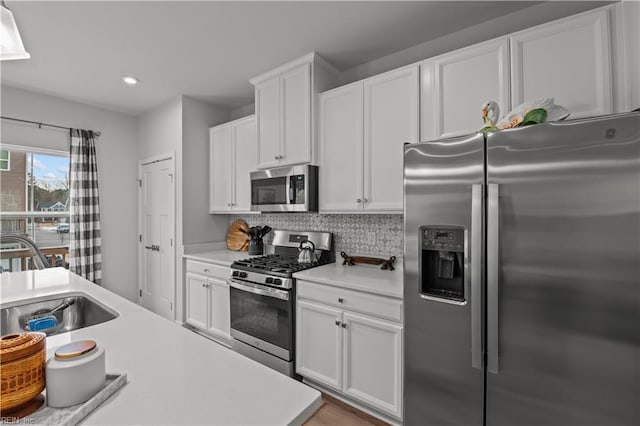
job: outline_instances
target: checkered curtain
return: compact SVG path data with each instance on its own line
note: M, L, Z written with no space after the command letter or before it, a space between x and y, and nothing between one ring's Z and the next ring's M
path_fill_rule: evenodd
M70 229L69 250L70 254L69 269L88 280L101 285L101 238L97 167L94 132L85 130L71 129L70 170Z

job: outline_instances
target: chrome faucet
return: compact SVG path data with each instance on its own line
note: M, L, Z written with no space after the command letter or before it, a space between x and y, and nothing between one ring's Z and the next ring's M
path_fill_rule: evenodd
M34 263L37 269L45 269L49 267L49 262L47 258L37 246L35 242L29 238L21 234L15 233L2 233L0 236L0 244L11 243L20 243L26 246L30 249ZM4 272L3 271L0 267L0 272Z

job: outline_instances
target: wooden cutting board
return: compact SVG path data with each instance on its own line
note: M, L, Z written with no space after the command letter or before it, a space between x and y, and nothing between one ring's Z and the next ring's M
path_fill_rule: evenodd
M248 231L249 227L247 223L243 219L238 219L231 224L228 229L226 237L226 242L228 250L239 251L247 251L248 249L249 238L248 235L240 231L240 229Z

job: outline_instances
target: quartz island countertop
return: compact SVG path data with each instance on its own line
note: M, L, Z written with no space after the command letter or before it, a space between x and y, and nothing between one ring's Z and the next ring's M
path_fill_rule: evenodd
M1 274L2 307L21 304L19 301L68 293L84 293L120 314L110 321L82 329L53 336L47 338L47 353L50 357L57 347L75 340L92 339L105 348L107 373L127 373L128 383L84 420L84 424L99 424L120 425L131 424L276 425L301 424L321 406L321 396L319 392L307 386L198 335L62 268L53 268L44 270Z

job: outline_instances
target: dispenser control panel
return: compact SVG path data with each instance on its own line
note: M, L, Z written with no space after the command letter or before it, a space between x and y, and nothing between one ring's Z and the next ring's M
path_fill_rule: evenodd
M433 300L459 304L460 305L466 303L465 286L464 234L465 230L463 226L425 225L420 227L421 253L419 257L420 261L419 267L420 273L420 292L423 297Z
M444 227L440 228L428 227L422 227L422 245L423 249L432 250L442 250L459 252L463 252L464 246L464 233L463 229L448 228Z

